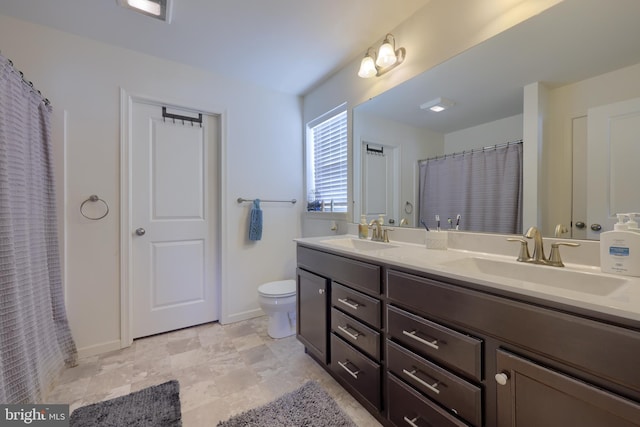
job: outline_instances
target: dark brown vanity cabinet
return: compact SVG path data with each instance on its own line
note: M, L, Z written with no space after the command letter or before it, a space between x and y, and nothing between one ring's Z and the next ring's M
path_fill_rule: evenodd
M623 327L554 309L474 290L435 279L393 270L387 270L388 354L387 365L390 373L402 379L421 394L449 411L448 415L478 426L477 407L483 408L482 425L503 427L510 426L640 426L640 331L631 327ZM405 369L431 385L452 384L451 379L442 379L428 370L435 368L427 364L423 367L417 362L429 362L444 373L465 381L453 400L443 401L444 392L433 396L414 379L403 377L393 360L395 350L413 359ZM454 347L452 354L442 357L429 345L419 345L398 337L414 334L426 342L441 348ZM472 350L475 340L482 342L479 352ZM412 327L406 320L395 321L401 315L414 322ZM480 391L481 398L473 394L474 390ZM447 328L454 332L446 336ZM448 386L447 392L456 389Z
M473 284L386 265L380 265L298 245L298 336L310 353L385 426L457 426L520 427L559 426L640 427L640 325L636 322L528 298L517 294L497 293Z
M482 356L483 340L478 338L425 318L420 310L412 313L400 307L413 307L420 304L412 294L403 292L397 293L392 290L393 286L404 286L399 276L394 276L390 272L387 295L394 298L392 304L387 304L387 386L389 390L389 418L397 425L411 425L406 419L413 420L413 425L422 425L417 421L432 423L438 418L440 425L470 425L479 427L483 425ZM402 395L412 392L415 398L422 401L421 406L433 412L434 408L439 407L436 419L417 410L414 414L410 408L392 402L399 398L390 391L398 388L393 384L400 379L410 386ZM398 424L398 420L405 421Z
M330 295L324 304L324 312L319 301L312 302L308 307L305 302L315 299L308 295L298 299L298 318L303 317L298 336L309 352L326 364L329 372L354 394L359 396L370 410L377 413L382 410L382 393L381 389L382 377L382 303L380 299L381 287L381 267L376 265L304 247L298 245L298 288L314 288L305 284L313 277L327 281L327 291L323 295ZM318 351L318 343L328 343L322 351ZM315 318L315 325L308 325ZM321 311L326 317L322 318Z
M323 277L301 269L297 269L297 321L296 326L297 338L304 344L307 351L324 364L328 363L328 313L327 313L329 289L329 280Z
M498 427L516 426L521 427L536 427L540 426L551 427L577 426L584 427L625 427L638 426L640 422L640 405L636 403L604 390L503 350L497 350L497 367L498 373L496 379L500 385L497 389Z

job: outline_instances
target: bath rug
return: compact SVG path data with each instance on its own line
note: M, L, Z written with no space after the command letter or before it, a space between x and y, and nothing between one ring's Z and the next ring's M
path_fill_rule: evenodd
M181 427L181 410L179 394L179 383L175 379L158 385L149 387L130 394L109 400L81 407L73 411L70 417L70 427Z
M301 387L265 405L234 416L227 420L218 423L217 427L281 427L285 426L308 427L356 427L355 423L342 411L337 404L317 382L309 381Z

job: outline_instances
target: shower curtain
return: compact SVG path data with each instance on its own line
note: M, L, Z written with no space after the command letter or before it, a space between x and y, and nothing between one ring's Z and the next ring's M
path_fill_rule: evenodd
M492 232L507 234L522 234L522 143L518 142L430 159L419 161L420 177L419 189L420 195L420 219L425 221L432 230L436 228L435 215L439 215L443 228L448 228L447 219L451 217L454 222L457 215L461 215L460 229L464 231Z
M51 108L41 95L26 82L8 59L0 54L0 403L42 403L57 374L66 366L76 365L77 353L68 324L64 303L58 244L50 133Z

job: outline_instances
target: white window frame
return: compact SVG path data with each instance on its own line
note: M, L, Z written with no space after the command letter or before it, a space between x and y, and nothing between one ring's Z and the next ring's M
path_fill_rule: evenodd
M315 199L313 192L315 185L315 162L313 129L322 124L341 114L345 114L344 137L344 153L345 158L344 171L344 204L334 202L333 211L331 209L331 203L329 200L325 201L324 210L314 211L308 211L309 213L325 215L331 213L342 215L346 215L349 210L349 196L348 192L349 176L349 158L348 117L347 104L343 103L306 124L305 152L306 168L305 193L308 202ZM305 206L305 210L309 209Z

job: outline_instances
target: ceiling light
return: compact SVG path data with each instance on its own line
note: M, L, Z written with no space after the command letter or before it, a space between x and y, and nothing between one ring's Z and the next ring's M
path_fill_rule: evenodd
M117 3L122 6L151 17L162 20L170 24L171 16L171 8L172 0L117 0Z
M445 110L453 106L455 102L449 99L440 97L420 105L420 108L424 110L428 109L434 112L440 112Z
M362 59L358 75L363 78L368 78L381 75L391 70L404 61L406 53L404 48L395 49L395 39L392 34L387 34L384 41L377 52L370 53L373 49L370 48L366 53L364 58Z

